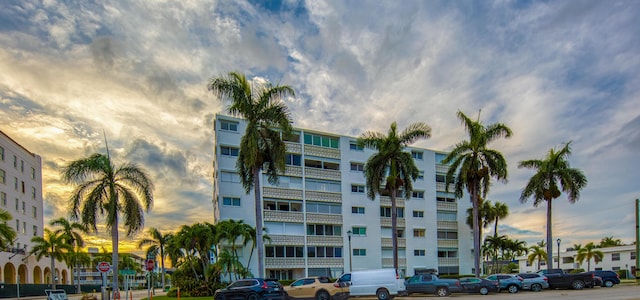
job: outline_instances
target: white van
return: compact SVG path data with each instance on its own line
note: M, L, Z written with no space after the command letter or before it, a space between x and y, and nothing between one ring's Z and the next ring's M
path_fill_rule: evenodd
M386 268L388 269L379 269L356 271L344 274L339 278L337 282L349 282L349 296L375 296L380 300L387 300L395 296L401 295L406 291L404 278L394 269Z

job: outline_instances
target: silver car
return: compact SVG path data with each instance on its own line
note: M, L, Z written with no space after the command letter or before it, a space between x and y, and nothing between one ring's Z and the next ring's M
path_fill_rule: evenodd
M548 289L549 287L548 278L542 274L532 273L520 273L519 276L523 278L523 284L522 289L538 292L544 289Z

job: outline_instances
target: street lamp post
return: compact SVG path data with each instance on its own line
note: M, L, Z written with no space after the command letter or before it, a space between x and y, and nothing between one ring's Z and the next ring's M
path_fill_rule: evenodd
M347 230L348 239L349 257L349 272L353 271L352 270L352 258L351 241L352 232L350 229L348 232Z
M557 253L557 257L558 261L557 264L557 268L560 269L560 249L561 239L559 238L556 240L557 244L557 249L558 247Z

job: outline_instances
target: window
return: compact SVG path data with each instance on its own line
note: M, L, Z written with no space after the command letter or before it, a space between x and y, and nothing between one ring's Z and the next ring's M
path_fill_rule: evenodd
M23 200L22 203L21 209L22 208L21 210L22 214L26 214L26 204Z
M443 161L447 156L446 154L436 153L435 156L435 162L436 164L440 164L442 163L442 159Z
M456 221L457 219L457 214L454 212L437 211L437 221Z
M221 171L220 174L220 180L223 182L235 183L239 183L241 182L240 177L238 173L225 171Z
M0 183L6 183L6 172L4 170L0 169Z
M457 258L457 250L442 250L438 251L438 257L443 258Z
M418 218L424 218L424 211L418 210L414 210L413 213L413 217Z
M352 252L353 256L366 256L366 249L360 249L356 248L355 250L354 248Z
M362 207L352 206L352 213L355 214L365 214L365 207Z
M457 239L458 237L458 233L455 231L438 231L437 234L437 238L440 239Z
M303 257L303 246L265 246L265 257Z
M338 225L318 224L311 224L307 225L307 235L316 236L339 236L343 235L341 233L342 227Z
M220 120L221 130L237 132L238 130L238 122L229 121L225 120Z
M411 151L412 156L414 159L423 160L423 152L421 151Z
M636 252L631 252L630 254L630 258L631 260L635 260L636 258Z
M424 191L413 191L412 193L412 197L415 198L420 199L424 199Z
M33 231L33 236L37 236L38 233L37 226L34 225L32 229Z
M436 174L436 182L443 183L445 183L446 177L445 175L441 174Z
M4 152L4 148L2 147L0 147L0 161L4 161L4 156L5 158Z
M234 197L223 197L223 205L228 206L241 206L240 198Z
M281 199L265 198L263 206L265 210L286 211L291 211L298 212L302 211L302 201L296 200L287 200Z
M288 165L297 166L301 166L301 155L295 154L286 154L285 160L285 164Z
M318 258L327 257L342 257L342 248L340 247L334 247L314 246L309 246L311 247L307 247L307 256L310 257L320 257Z
M413 236L416 237L425 237L426 229L413 229Z
M16 231L18 232L22 231L20 229L20 220L16 219Z
M31 178L35 180L35 168L31 167Z
M13 163L14 169L17 169L17 156L14 155L13 158Z
M19 200L17 197L15 200L15 210L16 212L19 211Z
M419 171L419 173L417 179L420 180L424 180L424 171Z
M383 217L392 217L391 214L391 208L389 207L381 207L380 210L380 216ZM397 207L396 209L397 211L397 217L399 218L403 218L404 216L404 208Z
M339 138L335 137L324 136L315 134L308 133L304 133L304 144L318 146L338 149L339 147Z
M342 208L340 204L327 203L321 202L307 202L306 205L306 212L309 213L314 213L335 214L342 214Z
M365 188L364 185L351 184L351 192L356 193L363 193L365 192Z
M33 218L37 218L37 208L34 206L32 206L32 216Z
M612 256L612 261L620 261L620 253L613 253L611 254Z
M294 131L289 135L288 136L283 134L282 137L283 141L286 141L298 143L300 142L300 132L298 131Z
M358 145L356 141L350 141L350 150L359 151L363 151L363 147Z
M364 170L364 164L360 163L351 162L350 165L350 170L353 171L363 172Z
M221 154L224 156L232 156L237 157L239 153L239 148L225 146L221 146L220 148L221 150Z
M21 181L21 188L23 195L25 192L25 185L24 181Z
M16 176L14 179L14 188L17 192L18 190L19 185L18 183L18 179Z
M414 256L425 256L426 254L426 250L424 249L414 249Z
M26 234L26 230L27 232L26 228L27 226L25 221L23 221L22 232L22 234Z
M341 192L341 183L338 181L321 180L311 179L306 179L305 182L306 190L320 191L329 192L334 192L338 193Z
M339 170L339 163L335 162L324 161L308 159L305 159L305 167L309 167L314 168L332 170Z
M355 236L366 236L366 227L352 227L352 234Z
M32 187L31 190L32 199L36 199L36 188L34 187Z
M7 194L4 192L0 192L0 202L2 205L2 206L6 207L7 205Z
M20 162L21 170L21 172L24 173L24 162L22 159Z

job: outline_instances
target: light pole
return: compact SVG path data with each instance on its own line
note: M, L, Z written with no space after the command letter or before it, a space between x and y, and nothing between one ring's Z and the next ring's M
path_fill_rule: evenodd
M558 261L557 264L557 268L560 269L560 249L561 239L559 238L556 240L557 244L557 249L558 247L557 253L557 257Z
M351 241L352 231L350 230L347 231L348 239L349 257L349 272L353 271L352 270L352 258Z

